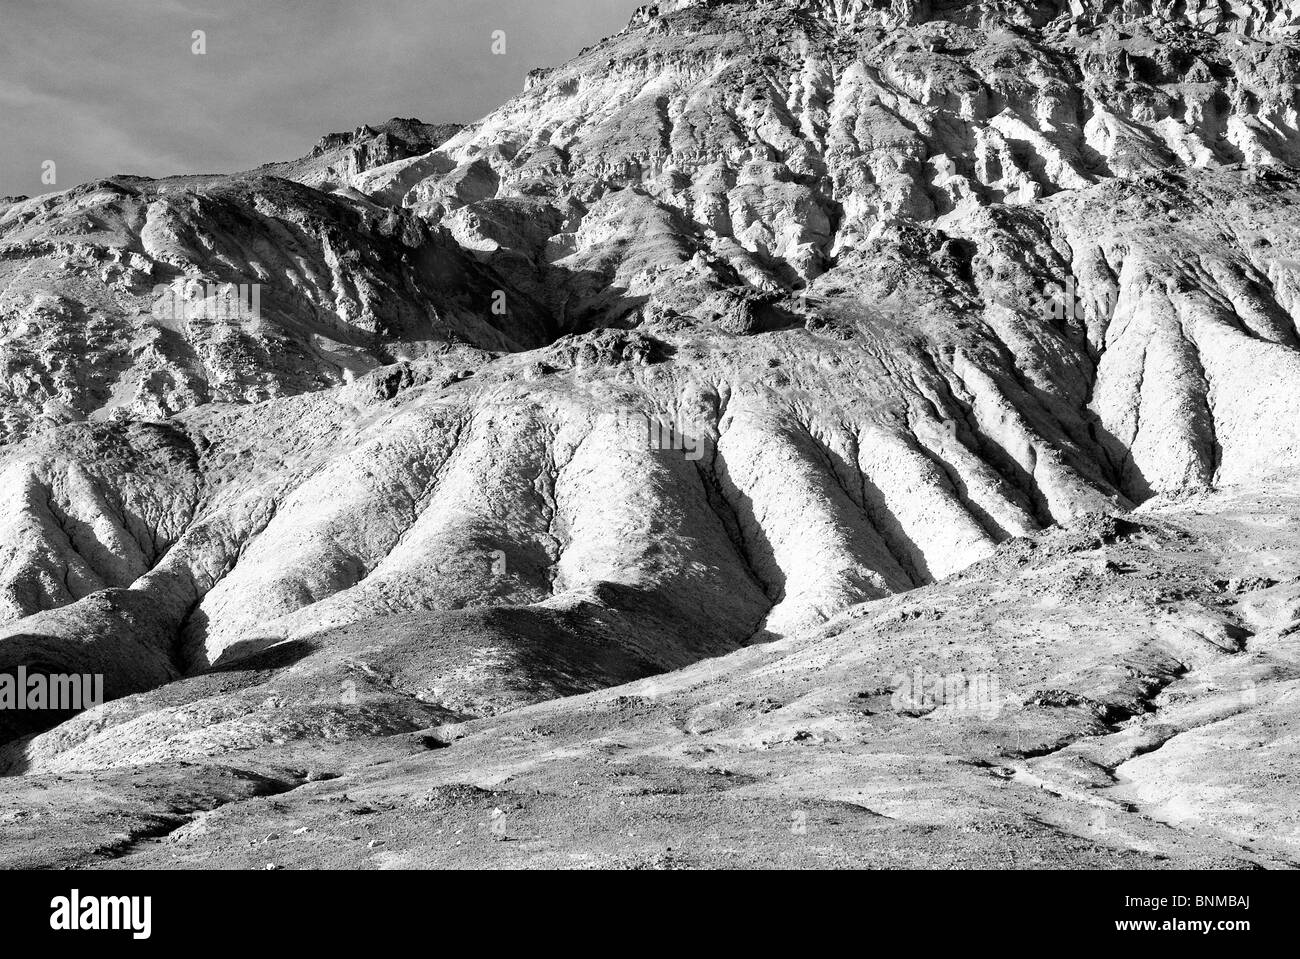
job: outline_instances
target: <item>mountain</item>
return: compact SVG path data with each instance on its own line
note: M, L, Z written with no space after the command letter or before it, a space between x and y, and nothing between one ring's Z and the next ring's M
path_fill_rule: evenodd
M1285 773L1295 680L1294 476L1300 475L1300 237L1296 228L1300 3L709 1L644 7L623 32L530 79L518 98L463 129L402 121L325 138L309 158L236 175L105 181L0 206L0 671L102 672L110 702L59 724L1 713L0 807L11 863L68 864L103 855L155 865L269 857L243 840L290 819L323 838L274 850L284 861L716 865L733 842L746 863L927 865L1284 864L1294 859ZM381 850L329 835L339 795L365 803L404 838ZM107 842L102 816L67 792L91 783L131 825ZM709 836L684 851L670 840L684 830ZM500 818L525 841L498 845ZM815 833L789 830L793 810Z

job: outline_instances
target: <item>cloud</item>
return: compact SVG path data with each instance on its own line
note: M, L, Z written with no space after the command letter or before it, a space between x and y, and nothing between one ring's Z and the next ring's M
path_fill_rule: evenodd
M57 160L61 186L122 171L158 176L175 173L232 171L305 154L322 134L400 115L432 121L473 121L518 92L530 67L561 62L585 46L623 27L639 0L253 0L5 0L5 29L0 32L0 102L5 105L0 141L0 194L46 192L40 181L41 160ZM491 34L501 28L511 38L508 57L491 55ZM198 28L206 32L207 54L191 54L191 33Z

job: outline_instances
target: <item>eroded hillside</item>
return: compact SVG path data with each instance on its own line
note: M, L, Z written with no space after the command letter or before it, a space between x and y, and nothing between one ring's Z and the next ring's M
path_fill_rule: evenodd
M406 121L325 140L310 158L228 178L114 179L0 208L0 405L0 666L103 672L113 704L4 750L11 772L254 756L353 755L404 732L501 715L531 703L604 689L755 645L728 663L822 655L826 623L897 607L893 595L946 585L973 564L1003 562L1050 529L1255 484L1300 468L1297 77L1295 5L774 2L662 3L562 67L534 72L520 97L458 132ZM1078 677L1122 667L1067 637L1064 625L1038 683L1062 692L1031 725L1063 742L1114 735L1189 666L1171 646L1102 695ZM1041 585L1014 577L972 580L1032 614ZM1116 641L1132 642L1166 616L1162 602L1143 600ZM987 627L944 615L943 642L968 650ZM987 669L1005 678L1026 651L993 640ZM1074 582L1079 617L1097 616L1101 594ZM229 293L255 283L257 311L228 308ZM964 745L943 747L994 765L996 749ZM168 312L198 282L205 298Z

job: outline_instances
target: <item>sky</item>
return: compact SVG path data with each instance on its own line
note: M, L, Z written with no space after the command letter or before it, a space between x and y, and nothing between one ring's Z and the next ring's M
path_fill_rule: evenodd
M591 44L622 29L643 0L0 0L0 196L48 194L91 179L122 173L156 176L185 173L231 172L306 155L321 136L394 117L414 117L430 123L475 121L520 91L530 68L560 64ZM494 32L505 31L505 55L493 54ZM196 54L194 32L203 30L206 53ZM50 171L53 162L54 185L41 181Z

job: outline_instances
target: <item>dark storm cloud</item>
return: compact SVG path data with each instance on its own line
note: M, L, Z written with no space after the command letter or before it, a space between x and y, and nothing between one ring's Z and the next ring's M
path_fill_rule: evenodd
M399 115L431 122L475 120L519 91L529 68L558 63L625 25L639 0L4 0L0 13L0 194L37 194L113 173L228 172L305 154L322 134ZM58 187L41 185L41 163L49 159L58 163ZM494 57L490 47L494 30L507 31L508 55ZM206 32L206 55L191 53L195 29Z

